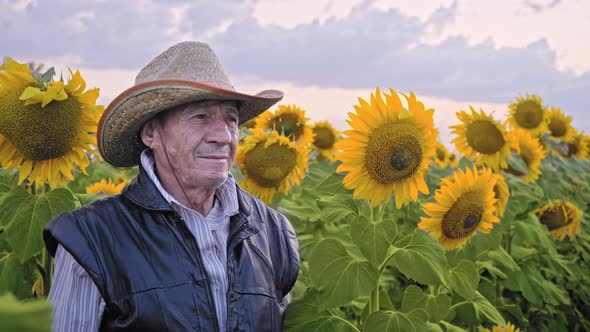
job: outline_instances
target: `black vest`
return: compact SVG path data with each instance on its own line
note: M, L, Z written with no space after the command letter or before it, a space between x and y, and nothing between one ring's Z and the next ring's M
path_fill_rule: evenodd
M91 276L106 304L100 331L218 331L218 326L210 284L194 237L181 219L160 194L142 168L140 174L121 194L100 200L73 212L64 214L52 221L43 232L48 251L54 256L58 243L62 245ZM298 246L293 229L285 217L238 187L239 213L230 219L227 269L229 284L227 297L228 311L227 327L229 331L281 331L284 297L295 284L299 266Z

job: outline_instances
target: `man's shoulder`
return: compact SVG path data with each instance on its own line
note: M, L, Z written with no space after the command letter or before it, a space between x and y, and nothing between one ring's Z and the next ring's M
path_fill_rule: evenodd
M121 209L125 199L122 195L118 194L118 195L109 196L92 202L77 209L69 212L64 213L58 216L49 223L78 222L90 222L101 220L110 220L112 216L112 212L116 209Z
M260 218L253 218L257 221L265 223L265 222L272 221L276 222L281 220L283 218L287 219L282 213L273 208L257 197L240 188L242 194L244 199L248 204L251 211L251 215Z

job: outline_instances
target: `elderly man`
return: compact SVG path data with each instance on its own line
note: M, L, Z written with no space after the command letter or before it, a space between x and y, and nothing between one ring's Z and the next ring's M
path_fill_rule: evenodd
M293 229L286 218L237 186L230 172L238 142L238 126L259 114L280 100L283 95L281 91L267 90L253 96L236 92L226 76L218 59L208 45L195 42L183 42L172 47L154 59L138 74L135 85L113 100L104 113L97 132L98 148L104 160L116 166L140 165L140 174L121 194L95 202L76 211L59 216L47 226L44 235L47 248L55 258L54 283L49 297L54 307L54 330L60 331L281 331L283 314L299 270L298 246Z

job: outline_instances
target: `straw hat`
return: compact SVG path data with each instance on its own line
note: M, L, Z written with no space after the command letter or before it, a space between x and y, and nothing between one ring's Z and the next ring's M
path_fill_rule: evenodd
M113 165L122 167L138 165L141 152L145 147L140 138L140 129L146 122L160 112L181 104L202 100L239 100L239 109L240 125L263 112L283 98L283 92L276 90L266 90L254 95L243 94L236 91L226 75L219 60L209 45L203 43L190 41L176 44L158 56L139 72L136 78L135 85L122 93L110 103L102 116L98 127L97 138L99 151L104 160Z

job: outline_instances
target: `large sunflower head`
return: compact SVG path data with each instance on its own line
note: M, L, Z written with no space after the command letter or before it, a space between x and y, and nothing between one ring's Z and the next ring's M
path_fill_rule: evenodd
M546 113L548 120L548 128L550 133L550 137L554 139L559 139L560 141L569 142L575 135L575 130L571 124L572 120L572 116L567 116L558 108L552 106Z
M509 136L516 141L518 145L518 149L515 150L524 162L529 172L525 174L520 171L515 169L508 165L504 170L520 177L526 182L533 182L537 180L541 173L540 167L541 163L545 156L543 148L538 138L532 137L528 131L522 130L514 130L509 133Z
M333 162L336 150L335 145L338 139L338 131L327 121L320 121L314 124L312 129L314 134L314 138L313 143L315 149L319 151L322 157Z
M435 203L428 203L424 205L424 213L429 216L422 217L418 227L430 233L441 245L446 250L450 250L464 246L471 237L475 235L477 231L487 234L499 220L495 214L496 210L496 202L494 188L498 178L488 169L479 170L475 169L459 170L454 173L452 177L443 179L441 186L434 194Z
M533 93L532 95L521 96L516 98L516 101L509 105L510 115L507 122L511 125L512 129L523 129L529 132L531 135L536 136L543 135L547 130L547 122L546 109L542 104L542 99Z
M87 193L95 194L99 194L101 193L108 196L119 194L125 186L129 181L127 180L123 180L119 179L111 180L102 179L102 180L93 184L86 188Z
M19 185L26 179L38 186L48 183L51 187L64 186L67 180L73 180L72 171L79 167L82 172L90 163L85 151L97 154L90 146L96 144L95 136L97 125L104 108L95 104L99 93L98 89L85 91L86 83L78 71L71 73L72 77L66 85L63 81L51 81L45 77L33 77L27 64L21 64L9 58L0 68L0 167L19 170Z
M562 154L563 158L569 159L575 157L578 159L588 158L590 155L590 139L585 134L579 133L574 128L574 134L572 138L568 142L567 154Z
M295 105L279 105L275 112L267 111L258 116L256 123L256 128L264 130L275 130L281 135L290 139L307 148L313 141L314 136L311 125L309 123L309 118L306 118L304 110Z
M508 136L505 128L500 122L495 120L492 116L487 114L481 109L479 113L470 106L471 113L463 111L457 112L457 116L462 124L451 126L452 132L458 136L452 140L458 151L470 158L477 158L476 164L484 164L496 170L507 166L507 159L510 155L511 148L516 148L515 142Z
M265 131L258 128L253 128L253 135L246 138L239 146L236 159L244 175L245 180L239 184L246 190L254 194L267 203L271 202L275 192L284 193L288 191L291 185L299 184L308 168L308 154L306 149L274 131Z
M496 325L492 327L492 330L486 329L485 328L485 332L520 332L520 329L515 327L514 325L509 322L507 324L503 325Z
M438 132L433 125L433 109L425 109L423 103L417 100L413 93L406 97L408 108L404 108L397 92L390 88L389 94L383 93L378 89L371 95L369 103L359 97L359 104L354 106L356 113L349 112L348 124L353 128L344 132L345 138L337 143L337 147L340 151L335 158L343 162L336 170L340 172L348 172L343 181L345 188L354 189L354 198L367 200L374 206L389 202L393 193L398 208L412 200L417 200L419 192L425 193L429 192L423 175L432 161L436 148L436 140Z
M554 200L535 211L535 213L539 219L540 222L546 226L551 233L554 239L559 240L563 240L567 235L572 241L579 232L580 234L580 226L583 212L571 203L558 200Z

